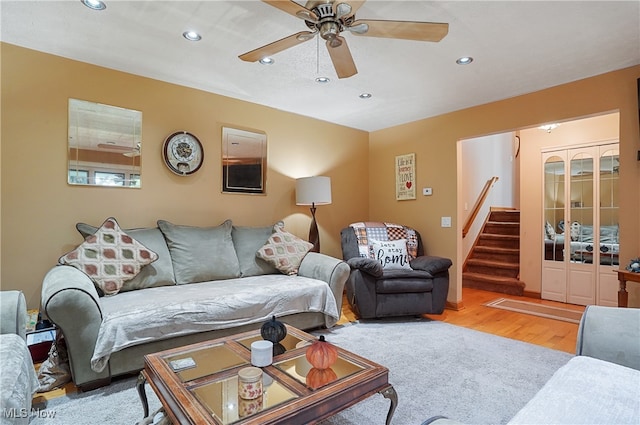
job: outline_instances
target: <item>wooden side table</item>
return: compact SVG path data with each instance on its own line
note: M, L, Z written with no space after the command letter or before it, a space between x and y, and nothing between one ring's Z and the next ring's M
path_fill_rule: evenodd
M626 282L629 281L636 282L640 283L640 273L636 273L625 270L618 270L618 279L620 283L620 287L618 293L618 307L628 307L628 293L626 290Z

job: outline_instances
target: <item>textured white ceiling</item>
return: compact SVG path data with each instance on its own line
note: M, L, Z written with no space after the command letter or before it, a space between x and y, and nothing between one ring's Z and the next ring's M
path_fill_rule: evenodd
M224 95L367 131L371 131L531 92L640 63L640 1L395 1L368 0L357 13L357 18L448 22L449 34L439 43L360 37L344 32L359 73L351 78L337 79L324 45L315 39L274 55L276 63L270 66L240 61L238 55L307 28L303 21L259 1L132 1L106 0L107 10L99 12L85 8L79 0L57 1L0 1L1 41L110 68ZM186 41L180 34L191 29L201 32L203 39L196 43ZM467 55L476 58L470 66L455 65L456 58ZM321 74L331 78L331 84L321 85L313 80ZM357 96L369 91L374 97L364 100Z

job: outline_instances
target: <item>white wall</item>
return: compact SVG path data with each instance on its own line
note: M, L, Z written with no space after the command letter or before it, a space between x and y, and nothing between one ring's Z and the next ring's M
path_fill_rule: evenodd
M465 223L487 181L496 175L499 179L490 191L469 232L463 240L463 255L465 259L476 239L489 212L490 207L513 207L517 205L515 180L516 176L514 152L514 132L494 135L464 140L460 141L461 157L461 165L459 177L461 185L460 198L460 203L462 222Z

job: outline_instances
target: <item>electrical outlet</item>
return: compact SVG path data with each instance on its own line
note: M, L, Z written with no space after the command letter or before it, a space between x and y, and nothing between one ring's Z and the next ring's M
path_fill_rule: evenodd
M441 227L445 228L450 227L452 227L452 224L451 217L441 217Z

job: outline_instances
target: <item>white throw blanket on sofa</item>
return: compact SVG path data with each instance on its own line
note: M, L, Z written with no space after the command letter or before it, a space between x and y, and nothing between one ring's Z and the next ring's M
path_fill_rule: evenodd
M265 275L199 283L151 288L120 293L113 296L100 298L103 317L91 362L91 368L97 372L104 370L111 354L127 347L143 344L152 341L201 332L244 325L268 320L272 315L279 316L303 312L320 312L325 314L327 327L333 326L340 317L334 296L326 282L299 276Z

